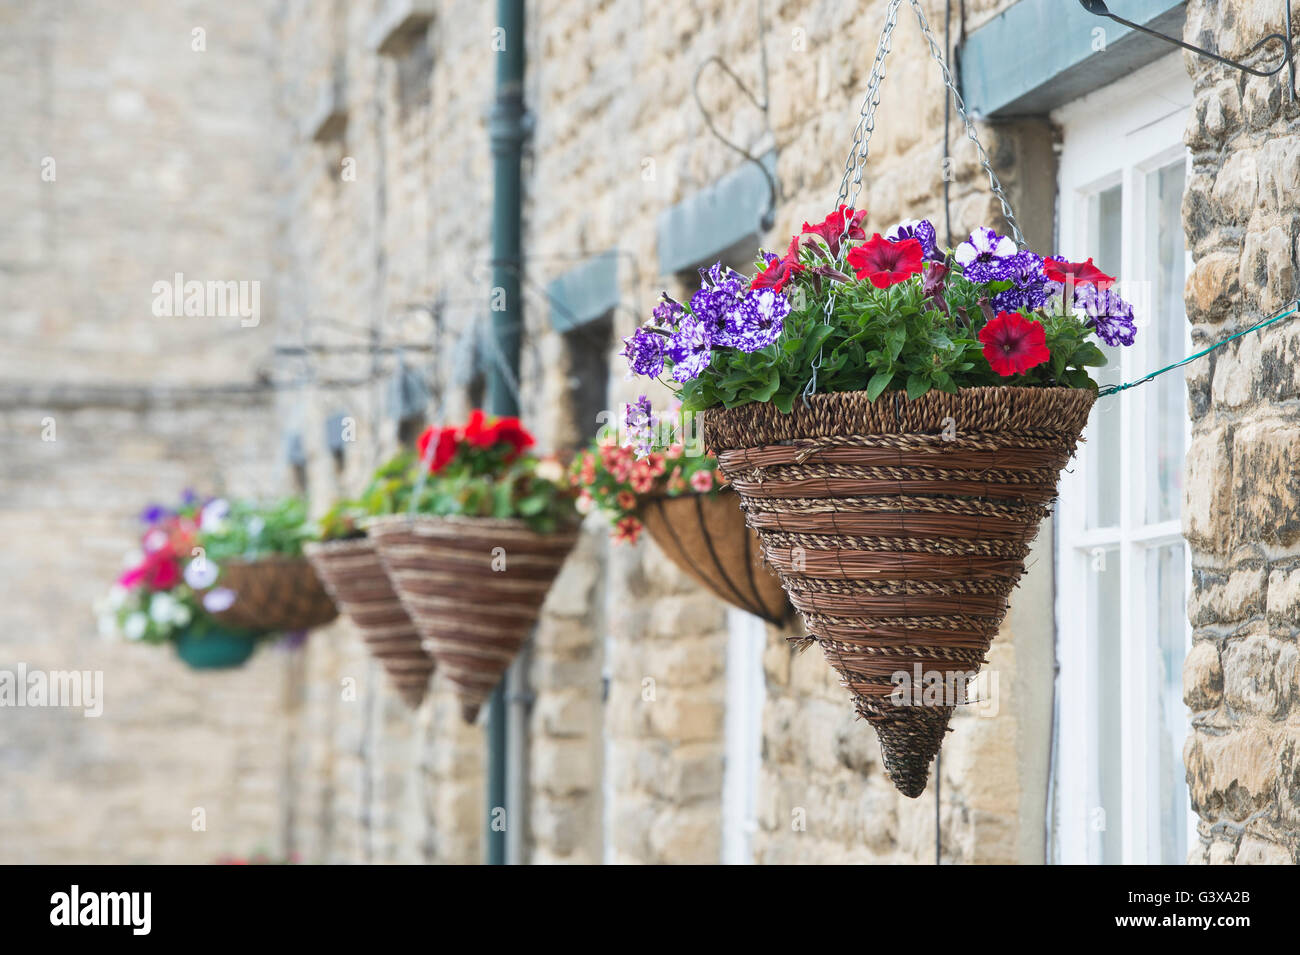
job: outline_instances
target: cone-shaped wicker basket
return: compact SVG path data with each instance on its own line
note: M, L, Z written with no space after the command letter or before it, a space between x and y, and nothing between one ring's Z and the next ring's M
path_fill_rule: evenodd
M219 621L230 626L269 632L304 631L327 624L337 616L338 611L309 562L303 557L270 556L248 561L230 560L222 562L216 587L231 589L236 596L229 609L211 614Z
M914 798L924 791L931 761L939 750L953 710L950 699L934 705L894 697L896 672L957 679L960 689L981 664L1005 613L1008 595L1021 577L1028 548L1055 495L1059 472L1073 453L1095 398L1090 389L968 388L957 394L929 393L914 401L891 391L871 403L862 392L815 395L786 415L767 402L707 411L701 417L706 441L738 493L749 524L758 532L765 558L778 572L809 633L850 690L858 713L873 725L880 740L885 768L901 793Z
M433 655L439 670L455 685L466 722L472 722L529 635L551 585L577 538L576 530L568 529L549 534L536 533L521 520L395 515L371 519L366 525L395 590Z
M416 709L424 699L435 664L431 655L425 651L420 634L395 593L371 540L359 538L307 544L304 550L327 590L360 634L369 652L382 664L392 685L410 708Z
M783 623L789 612L789 604L779 579L765 566L753 531L746 526L744 515L737 507L735 493L727 490L715 495L691 494L674 497L659 496L645 500L639 512L648 532L669 559L702 586L726 602L776 625Z

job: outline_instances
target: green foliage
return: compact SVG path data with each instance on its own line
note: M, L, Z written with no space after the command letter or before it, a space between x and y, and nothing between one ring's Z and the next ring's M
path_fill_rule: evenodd
M690 412L718 406L729 408L755 401L770 401L787 413L816 376L816 392L865 391L873 402L884 391L904 391L912 400L932 390L954 392L961 388L999 385L1097 387L1085 369L1105 364L1105 356L1089 338L1091 332L1077 316L1021 311L1029 318L1043 323L1052 359L1019 376L1003 377L991 369L977 335L991 314L987 299L1010 283L973 284L955 272L950 274L941 299L925 296L921 275L882 289L863 281L834 282L818 274L801 273L785 291L793 306L776 343L751 354L734 349L715 349L711 364L697 379L681 384L682 409ZM833 293L834 299L828 322L826 302Z
M317 523L316 536L323 540L335 540L362 537L366 533L359 523L365 518L402 512L408 506L412 487L412 474L417 462L412 451L404 450L380 467L357 498L338 501Z
M439 516L457 516L523 519L535 532L548 533L576 519L573 493L564 479L564 472L559 463L526 455L510 461L470 452L460 454L436 474L430 475L422 487L416 485L412 490L415 512Z
M312 526L308 523L306 502L300 497L288 497L265 504L244 499L230 502L228 514L222 519L209 522L209 526L200 530L197 543L204 548L206 558L220 565L230 559L249 560L271 555L298 556L302 554L302 545L314 536Z

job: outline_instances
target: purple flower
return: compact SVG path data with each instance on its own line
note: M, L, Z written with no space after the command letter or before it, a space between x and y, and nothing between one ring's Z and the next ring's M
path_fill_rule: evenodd
M1014 311L1023 308L1032 310L1042 308L1046 303L1049 291L1042 257L1028 250L1023 250L1004 260L1005 273L1003 277L1013 282L1012 287L994 295L990 304L998 311Z
M625 445L635 446L637 459L643 459L653 451L654 443L655 417L648 397L643 395L625 407L624 424L630 440Z
M1008 279L1010 275L1007 261L1017 254L1017 248L1012 239L998 235L992 228L981 227L974 230L969 238L958 246L954 254L955 261L962 266L963 274L969 281L979 284Z
M736 303L726 315L723 332L715 338L718 344L735 348L743 352L755 352L775 342L783 329L783 319L789 314L791 306L786 297L770 288L759 288L753 290Z
M713 338L712 330L704 321L693 315L685 315L676 332L667 342L667 354L674 364L672 375L677 381L684 382L697 378L710 363Z
M661 299L652 312L654 320L660 327L670 331L674 330L684 311L683 306L663 293Z
M924 258L933 261L940 261L942 257L938 250L936 231L931 221L924 220L910 220L901 222L888 230L885 237L892 242L898 242L910 239L915 239L921 243Z
M664 365L664 339L662 335L645 327L636 330L632 336L624 339L624 348L621 354L627 359L631 373L636 375L653 378L657 377L662 373Z
M729 288L736 292L745 285L745 277L734 270L723 266L721 262L717 262L708 269L699 269L702 284Z
M169 515L170 511L161 505L154 504L145 508L140 515L140 520L144 523L152 525L159 522Z
M1075 304L1087 317L1087 326L1095 329L1098 336L1109 346L1132 345L1135 339L1136 329L1132 306L1110 289L1102 290L1093 285L1082 285L1075 289Z

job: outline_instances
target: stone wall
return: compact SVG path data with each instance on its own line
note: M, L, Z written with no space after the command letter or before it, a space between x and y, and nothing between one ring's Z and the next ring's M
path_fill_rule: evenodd
M1192 548L1193 586L1189 609L1195 639L1184 669L1185 700L1193 715L1193 730L1183 750L1193 807L1201 819L1189 861L1213 863L1300 863L1300 670L1296 631L1300 610L1300 490L1295 451L1300 445L1300 324L1289 322L1242 339L1192 366L1187 376L1194 432L1188 455L1184 531ZM1186 305L1195 343L1206 344L1252 324L1300 295L1297 236L1300 232L1300 107L1287 99L1284 78L1258 79L1191 59L1197 99L1186 137L1195 161L1184 204L1185 227L1196 267L1187 280ZM1258 35L1282 30L1282 8L1259 2L1224 3L1195 0L1189 6L1186 36L1191 43L1215 42L1225 57L1245 58ZM1300 19L1289 32L1300 36Z

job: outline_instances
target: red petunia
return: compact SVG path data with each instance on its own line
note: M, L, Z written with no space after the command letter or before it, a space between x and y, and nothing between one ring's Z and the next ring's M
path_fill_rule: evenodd
M841 239L859 240L867 238L863 229L863 223L867 214L866 210L855 211L842 203L836 212L829 214L822 222L815 225L804 222L801 235L816 235L825 240L833 257L838 255Z
M417 440L417 451L421 461L426 460L430 443L435 442L429 466L430 473L438 473L454 458L459 447L460 438L456 428L435 429L431 426L424 431Z
M756 275L751 284L751 288L771 288L777 292L781 292L785 286L796 274L805 271L805 266L799 262L798 252L799 236L794 236L785 256L778 258L773 256L764 270Z
M1062 284L1085 285L1094 285L1099 289L1107 289L1116 281L1114 277L1107 275L1094 265L1091 258L1081 263L1072 263L1065 260L1048 257L1044 261L1044 270L1048 279Z
M485 433L484 440L487 447L502 444L510 446L511 452L508 457L512 460L528 448L536 444L533 436L522 425L518 417L505 417L497 420L490 425Z
M984 344L983 353L993 370L999 375L1008 376L1022 373L1049 360L1050 352L1046 345L1045 330L1041 323L1029 320L1017 312L1001 312L980 330L978 338Z
M850 250L847 257L848 265L854 269L859 280L868 280L878 288L886 288L922 271L924 251L920 241L913 239L893 242L876 233L872 239Z

